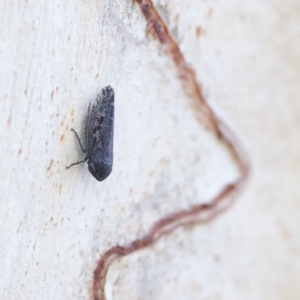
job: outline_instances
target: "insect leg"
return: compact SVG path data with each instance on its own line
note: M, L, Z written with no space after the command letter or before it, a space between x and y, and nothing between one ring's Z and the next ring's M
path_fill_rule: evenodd
M88 160L87 156L84 160L74 163L73 163L70 165L65 168L67 169L71 167L71 166L86 162Z
M86 153L86 149L84 149L82 145L79 137L76 131L72 128L70 129L74 132L79 143L82 151L84 153Z
M88 135L89 124L90 116L90 107L91 103L89 103L88 110L87 119L86 117L85 133L85 139L86 147L85 151L86 150L88 154L86 155L89 155L89 151L88 142L89 138Z

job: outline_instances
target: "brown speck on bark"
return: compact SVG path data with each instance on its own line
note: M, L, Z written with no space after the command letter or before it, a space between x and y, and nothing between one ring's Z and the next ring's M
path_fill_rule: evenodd
M64 121L61 121L61 126L65 125L64 124Z
M52 90L51 95L51 99L53 99L55 90Z
M74 113L74 107L71 112L71 116L73 117Z
M178 46L173 39L162 19L153 5L152 0L135 0L142 12L148 24L148 30L153 36L159 40L165 52L174 63L177 68L178 76L187 95L191 106L199 123L203 125L227 146L233 157L240 168L241 176L236 182L225 185L218 195L213 198L209 203L203 204L196 204L188 209L173 213L157 221L145 236L139 239L130 242L124 246L116 245L104 252L98 261L94 271L92 292L94 300L105 300L105 280L108 269L113 262L117 259L149 246L153 244L165 235L170 233L180 226L193 226L199 224L206 224L228 209L244 185L250 170L248 160L238 139L222 120L218 118L209 106L204 98L199 84L196 79L196 75L192 68L186 63L185 59ZM210 17L212 13L212 8L208 15Z
M55 160L51 159L49 165L46 170L46 171L50 171L50 170L52 167L54 161Z
M213 257L213 258L216 263L220 263L221 261L221 259L219 255L215 254Z
M19 148L18 154L21 155L22 153L22 148Z
M27 95L27 89L24 90L24 95Z
M154 173L153 169L152 171L149 172L149 177L152 177Z
M207 15L207 19L210 19L212 17L213 13L213 8L210 8L208 11Z
M60 141L63 141L65 136L65 134L62 134L60 138Z
M11 124L11 122L12 120L10 115L9 118L8 117L7 122L8 126L12 125Z
M201 26L197 26L196 29L196 36L199 37L200 37L201 33L202 35L202 30Z

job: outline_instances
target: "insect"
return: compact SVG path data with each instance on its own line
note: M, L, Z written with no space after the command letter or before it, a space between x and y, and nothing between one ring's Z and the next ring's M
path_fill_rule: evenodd
M89 172L99 181L105 180L110 174L112 170L113 160L113 148L114 126L114 90L110 85L101 90L91 108L89 103L85 132L85 147L84 149L77 133L73 128L71 129L75 134L81 148L82 152L86 154L86 156L84 160L74 163L67 167L67 169L74 165L86 162L87 160Z

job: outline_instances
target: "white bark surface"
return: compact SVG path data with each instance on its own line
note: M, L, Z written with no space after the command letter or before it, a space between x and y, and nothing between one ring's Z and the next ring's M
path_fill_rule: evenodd
M231 152L211 133L198 122L172 62L156 39L146 33L146 21L138 6L129 0L49 1L5 1L0 3L0 64L1 151L0 188L0 299L92 299L93 272L101 255L115 245L124 245L147 234L154 223L165 216L203 202L208 202L228 183L234 182L240 174ZM299 140L300 108L299 2L295 0L232 1L154 1L154 3L188 62L195 71L206 100L223 117L247 148L252 170L249 182L235 205L219 218L208 224L179 229L161 238L155 245L117 260L108 270L105 292L107 299L218 299L297 300L300 293L300 183L300 144ZM70 127L83 133L88 104L109 83L115 90L115 111L114 168L110 177L103 182L96 182L84 164L66 170L65 166L83 157Z

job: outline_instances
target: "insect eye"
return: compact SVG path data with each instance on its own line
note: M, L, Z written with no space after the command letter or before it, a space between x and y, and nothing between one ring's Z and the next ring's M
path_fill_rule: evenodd
M108 164L102 161L103 162L93 162L89 161L88 164L88 168L92 175L99 181L101 181L107 178L110 174L112 170L112 165L110 164Z
M94 163L93 162L89 162L88 164L88 168L91 173L94 174L96 173L96 169Z

